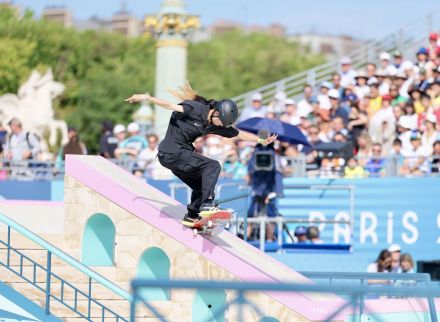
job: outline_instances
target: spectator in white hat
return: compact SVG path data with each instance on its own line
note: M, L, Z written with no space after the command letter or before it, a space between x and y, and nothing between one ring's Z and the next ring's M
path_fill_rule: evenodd
M381 67L384 72L386 76L393 76L397 74L397 69L391 62L391 55L387 52L382 52L380 55Z
M317 96L317 97L319 104L320 109L329 110L331 107L330 100L328 94L329 90L333 87L332 86L329 82L324 81L326 82L321 83L320 88L320 92Z
M412 149L410 141L412 131L411 130L411 121L408 119L401 116L398 121L397 126L398 137L402 143L402 154L405 155L407 150L408 151Z
M355 78L357 74L356 72L352 67L352 60L348 57L344 57L340 59L341 68L340 75L341 79L341 83L340 81L341 86L345 88L349 85L355 85Z
M136 159L140 152L144 149L148 147L148 143L145 137L140 135L140 128L138 124L132 121L127 127L127 131L129 135L125 140L120 143L118 147L115 151L115 155L117 159L126 159L129 157L132 159Z
M429 156L428 152L422 147L421 142L421 134L417 131L412 131L410 139L411 149L402 152L406 158L404 161L403 166L401 170L401 175L421 176L429 171L429 166L427 161L427 157Z
M300 122L300 118L297 113L296 102L292 99L286 99L285 102L285 112L280 116L280 120L282 121L297 126Z
M429 113L426 116L425 123L424 121L425 128L424 132L423 132L421 140L423 148L426 150L429 155L431 155L433 151L433 145L436 140L440 137L440 132L436 130L437 118L435 114Z
M396 272L399 270L400 264L400 259L401 249L400 245L396 244L393 244L389 246L388 250L391 254L391 272L395 273Z
M368 85L367 86L368 77L366 72L364 71L360 71L355 78L356 84L356 85L353 90L355 95L356 95L361 101L368 92L369 94L370 89Z
M245 107L242 112L240 116L239 121L243 121L254 117L265 117L265 116L267 112L267 107L262 104L263 97L261 93L254 93L251 98L252 101L250 106Z
M287 97L287 95L282 91L278 91L274 96L273 100L270 103L268 107L269 112L271 112L278 116L283 112L284 112L285 105L285 101Z
M330 114L331 119L333 119L337 117L341 117L345 125L348 124L348 111L340 105L340 95L337 89L332 89L328 91L328 96L330 100L331 105Z

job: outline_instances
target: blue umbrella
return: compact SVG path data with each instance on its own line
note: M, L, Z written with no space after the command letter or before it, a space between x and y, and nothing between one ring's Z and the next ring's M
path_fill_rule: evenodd
M307 139L303 134L297 127L279 120L266 118L256 117L251 118L241 122L236 125L237 128L246 131L256 134L261 130L265 130L272 134L277 134L280 141L287 142L293 144L297 144L310 145Z

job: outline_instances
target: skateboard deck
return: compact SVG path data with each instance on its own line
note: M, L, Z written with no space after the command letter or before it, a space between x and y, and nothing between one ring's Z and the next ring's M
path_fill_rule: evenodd
M205 214L202 219L194 223L193 227L192 227L194 235L201 234L216 235L221 232L225 228L229 228L231 216L232 216L231 211L225 210L219 210L208 215Z

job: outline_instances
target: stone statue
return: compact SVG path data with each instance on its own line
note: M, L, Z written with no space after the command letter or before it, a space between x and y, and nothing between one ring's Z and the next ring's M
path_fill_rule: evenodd
M33 71L27 81L19 87L18 95L12 94L6 94L0 97L0 119L4 124L14 117L18 117L22 121L24 130L32 132L36 134L41 138L45 137L46 130L49 132L49 145L56 145L57 134L57 130L60 130L62 137L62 144L67 143L67 126L64 121L54 119L54 113L52 101L64 92L65 86L61 83L54 81L51 68L43 75L37 71Z

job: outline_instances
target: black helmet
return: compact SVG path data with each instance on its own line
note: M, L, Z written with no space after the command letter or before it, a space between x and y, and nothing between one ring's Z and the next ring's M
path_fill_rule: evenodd
M215 110L219 112L219 118L225 127L229 127L237 120L238 116L238 108L235 102L229 99L225 99L217 102L215 106Z

